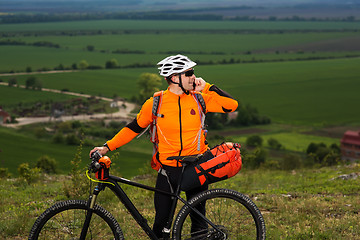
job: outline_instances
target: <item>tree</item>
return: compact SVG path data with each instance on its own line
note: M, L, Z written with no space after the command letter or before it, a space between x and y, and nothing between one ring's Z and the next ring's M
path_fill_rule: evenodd
M332 144L329 148L323 143L315 144L317 143L310 143L308 147L306 152L308 156L308 159L314 162L314 163L318 163L322 165L332 165L337 164L340 160L341 156L341 152L340 148L335 144Z
M30 77L28 77L26 81L26 89L30 89L30 88L34 89L35 84L36 80L36 78L32 76Z
M83 61L80 61L79 65L79 69L84 70L88 68L89 66L88 62L85 60L81 60Z
M11 78L10 80L9 78L8 85L10 87L12 87L16 85L17 83L17 82L16 78Z
M78 69L77 64L75 63L73 63L71 67L71 68L75 70Z
M108 61L107 61L105 65L105 68L109 69L118 67L118 61L116 59L112 59Z
M141 74L137 82L140 90L139 97L139 102L143 103L144 101L153 95L153 93L159 91L159 88L162 84L161 79L157 74L149 73L145 73Z
M96 48L92 45L89 45L85 48L89 51L94 51L95 49Z
M25 85L26 83L26 89L40 90L42 89L42 85L41 81L40 81L36 78L33 76L32 76L27 79Z

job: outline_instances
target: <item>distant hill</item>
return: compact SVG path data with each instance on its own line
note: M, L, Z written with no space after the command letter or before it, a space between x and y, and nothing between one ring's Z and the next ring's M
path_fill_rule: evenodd
M343 1L333 0L271 0L267 1L261 0L226 0L222 1L212 0L185 0L181 1L165 0L81 0L2 0L0 3L0 16L7 13L69 13L134 12L153 12L164 11L164 13L199 14L215 14L225 16L246 16L267 17L271 16L284 17L291 17L295 15L305 17L319 17L317 16L329 17L360 16L360 0Z

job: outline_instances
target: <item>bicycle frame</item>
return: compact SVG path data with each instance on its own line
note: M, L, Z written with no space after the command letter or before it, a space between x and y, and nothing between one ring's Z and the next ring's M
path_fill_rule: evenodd
M100 181L96 187L94 188L93 195L89 197L88 206L89 206L89 210L85 219L80 239L85 239L85 238L91 218L96 199L99 193L107 187L110 188L123 204L130 213L135 220L141 227L146 234L153 240L158 240L158 239L147 222L147 218L144 218L118 183L122 183L128 185L134 186L143 189L164 194L170 196L174 199L172 206L170 210L170 214L167 226L169 230L168 234L170 234L170 230L176 207L177 200L179 200L189 207L193 211L197 214L210 225L218 231L223 232L196 209L190 205L187 201L180 196L180 184L174 193L164 191L123 178L110 175L106 181ZM181 182L181 176L178 182Z

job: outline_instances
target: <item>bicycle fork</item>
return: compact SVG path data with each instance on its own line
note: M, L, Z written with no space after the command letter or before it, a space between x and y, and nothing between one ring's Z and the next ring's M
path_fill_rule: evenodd
M103 188L104 188L101 183L94 188L93 195L89 197L88 204L88 210L86 216L81 233L80 240L85 240L88 230L91 219L93 213L96 200L98 195Z

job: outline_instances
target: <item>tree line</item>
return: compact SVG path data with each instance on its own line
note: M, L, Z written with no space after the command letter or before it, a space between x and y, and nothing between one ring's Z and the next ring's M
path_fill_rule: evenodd
M60 46L61 45L57 44L47 41L39 41L32 43L27 43L23 41L7 39L2 39L4 40L0 40L0 45L14 45L16 46L21 45L30 46L43 47L60 48Z
M281 18L274 16L270 16L266 18L251 16L236 16L230 18L226 16L218 14L204 14L193 12L195 13L183 13L178 11L172 12L166 11L160 11L158 12L129 12L107 13L61 13L45 14L41 13L33 14L28 14L24 13L4 15L0 15L0 23L6 24L13 23L23 23L46 22L76 21L93 20L145 20L185 20L225 21L223 20L230 21L336 21L353 22L360 20L354 16L340 17L327 17L323 18L319 17L301 17L296 15L294 16Z

